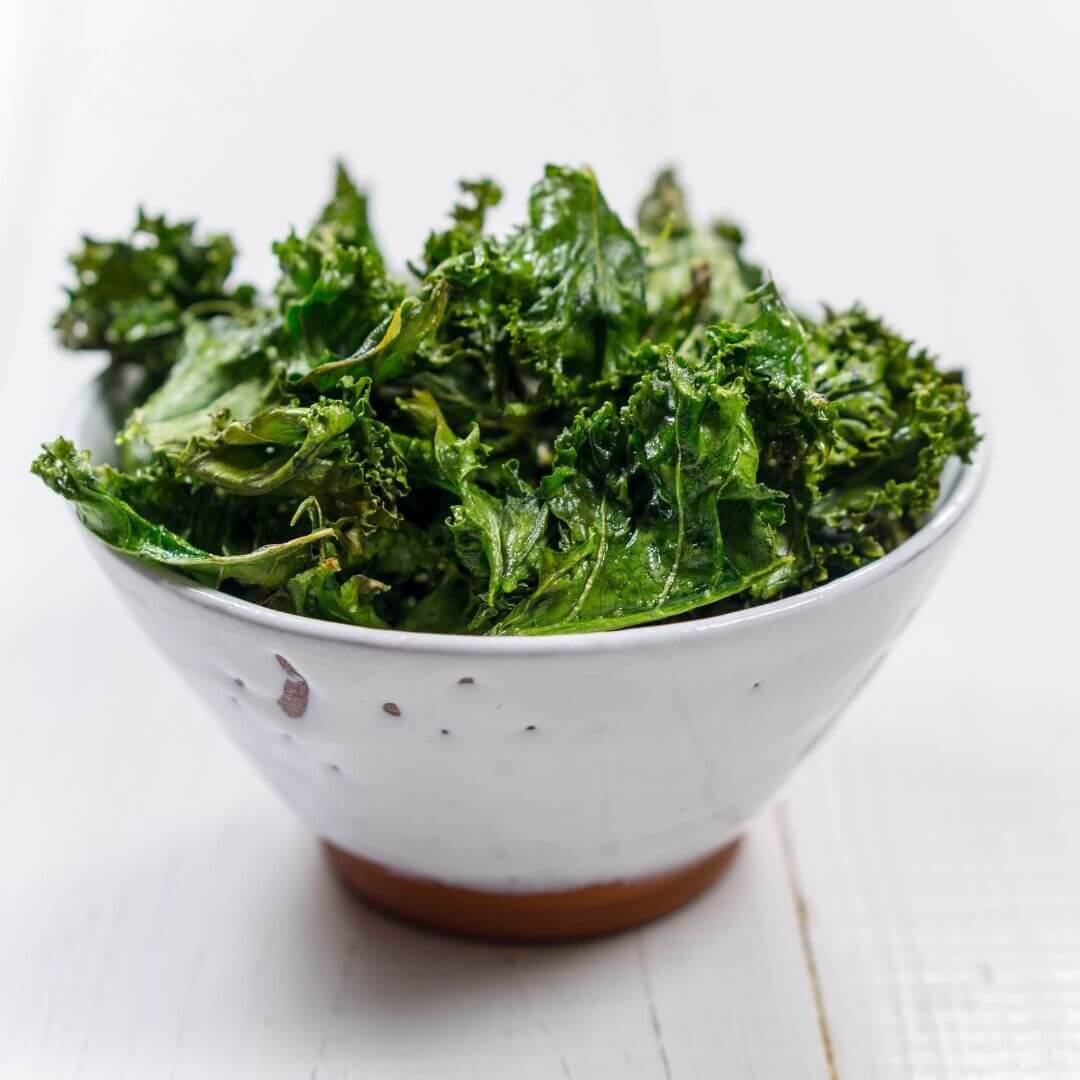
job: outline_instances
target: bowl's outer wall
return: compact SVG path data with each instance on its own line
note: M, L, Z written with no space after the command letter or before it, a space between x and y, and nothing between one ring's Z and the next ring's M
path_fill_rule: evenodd
M779 619L750 620L659 640L644 635L618 649L540 656L507 651L465 655L452 649L416 652L269 628L192 602L182 588L94 541L91 549L123 593L141 626L279 793L321 837L394 869L471 887L514 890L570 887L662 871L706 854L726 842L779 787L869 675L920 602L957 536L955 528L930 548L859 590L836 595L830 603L793 606Z
M865 681L927 593L961 530L949 526L923 544L912 543L854 579L739 618L682 623L659 632L627 631L550 641L459 639L354 630L278 615L206 591L116 553L82 530L97 561L121 591L142 628L283 798L320 837L392 869L472 888L517 891L569 888L666 871L723 846L779 787ZM112 428L98 387L90 387L70 419L78 442L103 460L112 448Z

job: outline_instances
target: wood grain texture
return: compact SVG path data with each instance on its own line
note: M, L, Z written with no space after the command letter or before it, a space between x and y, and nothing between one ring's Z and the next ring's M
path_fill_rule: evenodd
M17 889L0 910L7 926L17 916L20 932L5 941L0 1076L178 1077L405 1076L425 1077L694 1076L719 1068L720 1074L824 1078L809 992L801 976L795 930L788 913L778 849L769 825L750 838L723 885L681 914L643 931L578 946L515 948L473 945L425 935L373 914L347 896L330 876L317 845L270 801L226 770L207 791L226 781L234 794L197 818L179 805L165 844L145 835L118 845L98 836L88 857L67 859L50 874L48 896L39 870L29 890ZM161 825L161 792L150 821Z
M836 1043L839 1075L885 1080L940 1077L975 1080L993 1077L1055 1078L1080 1076L1080 741L1071 687L1062 685L1056 707L1047 700L1037 716L1015 707L982 664L966 673L945 661L940 668L916 646L903 649L848 719L832 747L798 780L790 802L798 870L812 901L810 929ZM915 704L932 700L937 707L923 711Z

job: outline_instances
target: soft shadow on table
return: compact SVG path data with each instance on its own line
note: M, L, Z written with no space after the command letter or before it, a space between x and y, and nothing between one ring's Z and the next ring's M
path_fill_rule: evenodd
M277 1053L303 1047L310 1060L326 1060L326 1072L352 1061L375 1066L412 1055L447 1054L478 1046L535 1046L537 1054L555 1053L550 1032L575 1021L622 1019L648 1031L645 996L631 984L640 980L640 936L633 932L573 945L507 946L457 940L415 929L371 910L337 882L318 842L284 812L249 803L200 817L158 823L105 847L69 853L52 864L38 890L53 897L47 908L22 911L21 944L30 953L77 961L78 987L62 991L106 1002L91 1038L91 1057L109 1066L125 1064L132 1039L144 1055L173 1053L178 1045L195 1061L225 1040L239 1058L271 1043ZM29 990L43 1002L57 991L44 983ZM116 1056L100 1057L102 1044L113 1046ZM693 918L693 908L673 919Z
M598 969L633 946L633 932L576 943L541 945L519 945L466 940L418 929L375 910L351 894L338 882L325 860L320 858L308 878L305 903L307 940L312 950L326 956L336 955L340 961L335 972L334 1007L343 1013L362 1011L399 1019L405 1012L416 1025L435 1023L450 1014L459 1022L472 1006L530 996L531 992L583 978L592 981Z

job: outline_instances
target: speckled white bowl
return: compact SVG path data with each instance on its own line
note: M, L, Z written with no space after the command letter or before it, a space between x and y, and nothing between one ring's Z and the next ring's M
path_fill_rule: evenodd
M490 892L537 892L637 879L689 864L726 844L779 788L860 688L917 609L948 556L982 485L986 454L982 448L971 466L950 468L939 509L914 537L872 565L810 592L733 615L591 635L488 639L353 628L270 611L141 564L91 539L91 549L145 631L280 795L317 834L343 849L404 874ZM97 383L77 402L68 431L100 460L111 454L111 424Z

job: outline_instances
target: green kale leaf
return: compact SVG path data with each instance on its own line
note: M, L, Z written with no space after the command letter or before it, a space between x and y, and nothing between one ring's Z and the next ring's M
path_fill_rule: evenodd
M243 554L215 555L202 550L163 526L149 522L108 488L106 473L95 470L87 453L77 451L70 441L61 438L45 446L31 468L49 487L73 503L82 523L113 548L167 568L179 570L204 583L217 586L226 581L268 587L284 583L310 560L312 548L336 538L333 528L322 528L280 543L259 547Z
M553 468L542 484L544 498L561 527L560 543L543 551L537 587L492 629L496 633L549 633L611 629L672 617L763 583L790 559L781 548L778 531L784 520L783 495L758 482L759 450L748 412L749 403L741 377L732 379L724 365L697 363L669 352L657 370L644 375L625 407L617 413L609 402L590 415L581 414L556 442Z
M297 614L360 626L384 628L388 625L375 610L375 598L388 590L389 586L359 573L342 579L340 562L334 557L329 557L318 564L291 577L282 589L268 600L269 606Z
M685 196L673 169L660 172L638 210L639 231L647 243L646 293L649 318L648 337L678 346L695 330L719 321L740 319L748 314L747 297L766 281L763 270L742 257L743 236L740 228L720 219L704 230L691 224Z
M480 481L486 465L487 449L481 444L479 428L474 424L466 436L459 439L447 424L432 394L416 390L412 398L401 404L421 433L420 437L401 441L410 475L451 493L459 499L452 507L448 524L459 560L467 572L480 580L484 602L493 608L501 594L512 594L538 565L540 552L539 545L546 525L547 507L518 475L516 460L505 460L498 469L489 470L485 483Z
M483 237L487 211L501 203L503 190L490 177L476 180L461 180L458 187L470 201L456 203L452 209L450 215L454 223L450 229L432 232L427 239L424 250L423 268L418 274L424 276L446 261L470 251Z
M834 443L820 478L820 493L811 510L810 527L816 547L818 580L850 571L886 553L913 533L938 499L941 475L947 460L954 455L967 462L979 441L965 388L959 375L938 369L933 357L889 329L884 323L857 307L842 313L827 312L825 320L814 328L809 351L815 389L828 400Z
M235 255L233 241L223 233L198 240L193 222L168 223L164 217L151 217L140 211L129 239L105 241L84 237L82 247L69 258L77 280L67 289L68 303L54 323L65 348L80 350L107 350L116 358L154 368L168 367L186 318L251 308L256 292L248 285L230 287L227 283Z
M210 433L215 417L227 413L230 417L243 419L254 415L267 401L273 386L267 376L275 355L275 340L280 331L280 319L254 312L250 317L218 316L188 324L177 346L176 359L163 383L143 403L132 411L120 436L122 443L143 443L153 449L185 444L190 438Z
M444 316L448 297L448 289L443 281L435 281L423 297L405 297L398 307L373 329L355 352L343 358L326 360L305 371L291 363L289 372L291 381L310 384L323 392L332 390L341 384L342 378L368 377L377 385L397 379L408 372L420 346L437 328Z
M293 367L302 373L324 361L354 354L378 326L387 322L406 296L404 286L390 278L368 222L367 197L353 182L342 164L337 167L335 194L304 238L293 233L273 246L282 273L275 289L286 332L297 355Z
M491 232L488 217L503 195L491 179L462 181L447 224L430 232L407 282L393 276L371 229L367 195L339 165L331 197L308 230L275 243L278 278L263 295L229 280L235 249L226 235L199 238L192 224L141 215L129 239L85 242L71 260L77 277L57 324L64 345L110 353L101 393L117 431L119 465L95 465L64 438L45 446L32 468L105 543L277 610L359 626L439 633L540 634L597 631L721 613L813 587L886 554L917 530L935 505L948 459L970 460L979 438L962 379L858 306L816 318L791 310L766 272L744 257L741 231L728 222L697 226L673 170L661 171L641 204L634 233L607 203L591 170L549 165L529 195L527 220L504 235Z
M595 382L616 378L622 370L624 357L638 345L646 321L644 256L638 241L605 202L592 171L548 166L543 179L535 185L530 196L528 225L518 231L509 244L508 257L519 307L511 327L518 359L549 382L551 394L560 401L580 396Z

